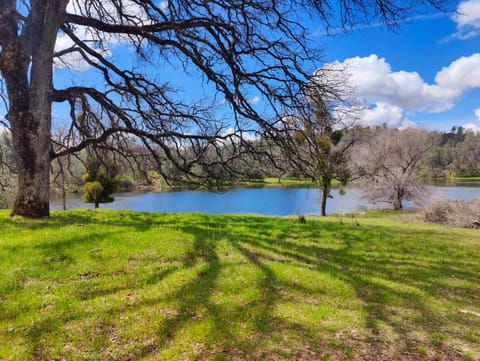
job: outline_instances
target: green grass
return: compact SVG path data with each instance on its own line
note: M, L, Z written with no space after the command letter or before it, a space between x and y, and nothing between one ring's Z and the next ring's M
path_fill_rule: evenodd
M29 220L9 217L7 211L0 211L0 360L335 360L368 359L433 360L479 359L480 353L480 232L401 222L386 214L375 213L373 217L312 219L303 225L294 218L192 214L166 214L81 210L55 213L47 220Z
M480 181L480 176L464 176L466 177L461 176L457 176L453 178L456 180L471 181Z
M449 176L444 176L433 178L432 179L428 178L425 180L436 181L443 181L447 183L454 183L460 181L480 181L480 176L466 176L453 175Z
M281 178L272 177L268 178L264 178L262 181L266 184L271 185L312 185L313 183L311 179L300 178L292 177L283 177Z
M238 185L244 186L259 185L269 187L318 187L318 184L314 182L310 179L305 178L289 177L283 177L279 179L278 177L269 177L261 179L245 179L240 181ZM338 186L341 184L336 180L332 180L332 186Z

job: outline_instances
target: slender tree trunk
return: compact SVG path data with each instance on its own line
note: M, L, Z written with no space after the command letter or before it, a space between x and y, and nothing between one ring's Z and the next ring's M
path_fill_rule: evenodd
M59 169L60 170L61 182L62 201L63 210L66 210L66 194L65 179L65 175L63 167L62 161L58 159Z
M326 178L323 178L322 181L322 190L321 209L321 216L326 216L326 210L327 200L330 190L330 186L331 182L330 179Z
M401 192L399 187L396 187L394 191L392 203L393 207L394 210L398 211L403 209L402 198Z

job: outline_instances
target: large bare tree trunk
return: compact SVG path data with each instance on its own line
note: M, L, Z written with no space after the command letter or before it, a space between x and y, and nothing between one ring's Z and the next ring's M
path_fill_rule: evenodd
M43 217L49 215L49 200L50 192L49 181L50 159L49 155L50 145L50 105L42 105L32 111L22 114L21 117L12 123L12 136L18 171L18 185L17 196L11 214L29 217Z
M0 69L7 85L8 97L10 102L7 117L11 125L13 147L18 171L18 187L17 196L11 214L37 218L49 215L49 196L50 144L52 85L52 58L58 29L68 0L41 1L31 1L31 13L25 23L22 33L18 34L15 9L15 0L2 0L3 8L0 12L1 31L0 40L2 51L0 58Z

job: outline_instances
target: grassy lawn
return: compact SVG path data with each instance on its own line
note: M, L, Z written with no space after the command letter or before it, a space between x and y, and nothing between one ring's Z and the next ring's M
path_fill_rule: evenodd
M275 177L266 177L268 178L256 179L244 179L239 181L237 186L252 186L275 187L313 187L318 186L310 179L290 177L277 178ZM336 186L339 182L334 181Z
M49 220L28 220L9 217L7 211L0 211L0 360L356 360L447 360L480 359L480 232L403 222L386 215L356 219L332 217L299 223L295 218L193 214L166 214L84 210L53 213Z
M478 176L474 176L464 177L458 176L454 178L455 180L468 181L480 181L480 177Z

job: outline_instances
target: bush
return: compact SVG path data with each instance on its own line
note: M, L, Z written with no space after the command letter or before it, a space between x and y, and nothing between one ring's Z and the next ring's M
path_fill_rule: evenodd
M431 223L437 223L457 227L480 229L480 200L465 201L459 200L454 201L448 201L438 202L425 206L418 211L417 216L418 220Z
M112 165L108 166L95 159L89 159L87 162L87 173L82 177L84 182L84 193L83 198L85 202L91 203L95 203L95 208L99 208L99 204L113 202L115 198L111 195L118 189L118 181L117 176L118 172L116 167Z

